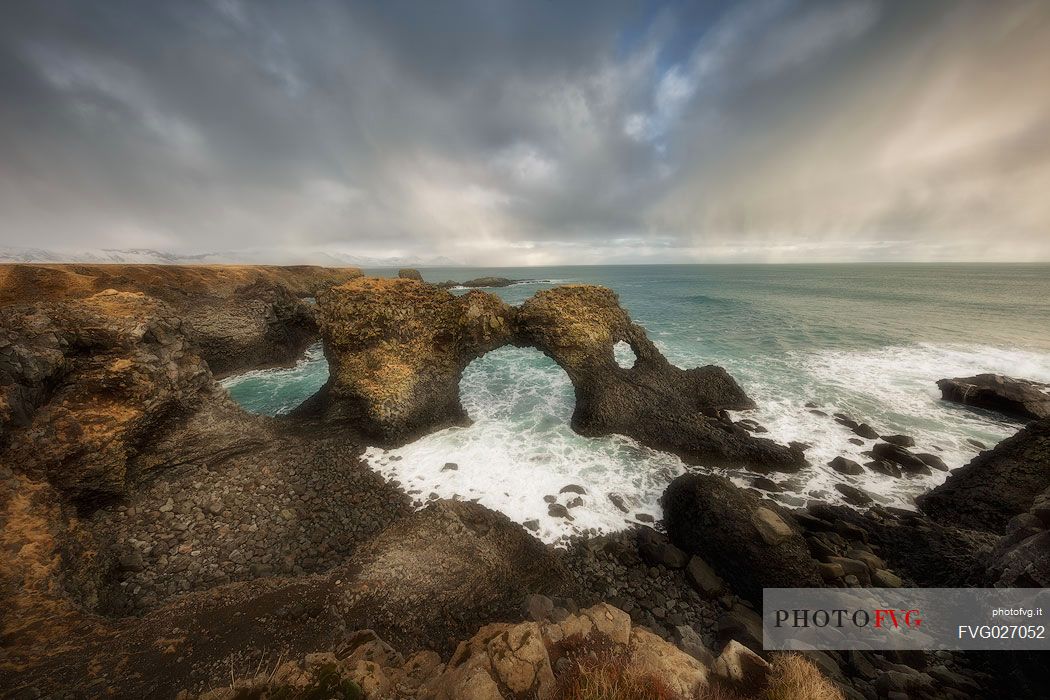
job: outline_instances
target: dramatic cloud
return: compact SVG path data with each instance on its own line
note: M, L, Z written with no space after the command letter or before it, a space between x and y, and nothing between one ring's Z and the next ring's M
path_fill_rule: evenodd
M255 248L338 251L363 255L440 255L478 264L722 261L1050 259L1050 4L1035 1L758 0L740 3L554 2L336 2L74 2L24 0L5 4L0 19L0 244L49 248L150 247L189 252Z

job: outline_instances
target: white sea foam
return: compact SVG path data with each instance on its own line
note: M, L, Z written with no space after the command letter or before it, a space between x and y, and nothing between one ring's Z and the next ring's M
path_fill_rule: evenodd
M432 493L447 498L475 499L523 523L535 519L539 524L538 536L550 543L585 529L608 531L622 528L639 513L660 517L659 497L669 480L686 470L678 458L644 447L625 437L583 438L568 427L573 405L572 387L562 371L535 350L506 348L471 364L462 381L463 403L476 422L470 427L443 430L396 450L369 449L365 457L382 475L399 481L421 504ZM783 443L795 439L812 445L806 453L813 466L797 474L769 475L789 490L774 497L796 506L810 496L841 503L833 484L841 481L862 487L883 504L913 508L912 498L944 480L946 474L897 479L868 472L856 477L839 474L826 465L838 454L863 463L872 440L859 447L847 441L857 436L830 417L833 412L844 412L884 433L905 433L917 439L916 451L937 453L952 469L965 463L978 452L966 439L977 439L990 446L1017 430L1019 424L940 401L935 379L990 371L1050 381L1050 356L1038 353L982 347L954 347L923 344L870 350L786 354L782 357L739 362L742 373L757 380L743 382L760 407L736 416L753 418L770 430L765 436ZM549 516L544 496L555 495L563 506L576 497L573 493L558 494L569 483L586 488L583 504L570 510L574 521ZM730 477L739 485L747 485L754 474L737 469ZM608 497L619 494L630 507L626 517ZM804 403L818 401L829 416L813 415ZM442 470L445 463L456 463L457 470Z

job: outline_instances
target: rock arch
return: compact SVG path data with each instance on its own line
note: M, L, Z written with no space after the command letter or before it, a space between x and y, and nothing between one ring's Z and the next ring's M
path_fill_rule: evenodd
M508 344L539 348L569 375L576 397L571 427L582 435L624 434L649 446L677 454L688 462L719 466L740 466L763 470L795 471L806 464L801 448L754 437L733 423L724 411L754 408L754 403L726 371L714 365L684 370L671 364L621 306L614 291L594 285L565 285L541 291L515 308L494 295L476 290L459 297L441 288L413 279L358 278L318 295L318 315L331 372L328 384L300 411L345 421L382 445L401 444L440 428L470 423L460 401L459 384L465 366L485 353ZM637 359L633 367L623 368L615 360L613 347L621 341L628 343Z

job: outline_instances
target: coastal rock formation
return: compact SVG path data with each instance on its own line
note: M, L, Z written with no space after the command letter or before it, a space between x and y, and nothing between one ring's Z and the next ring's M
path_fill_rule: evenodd
M213 374L219 376L244 369L292 363L318 334L313 305L302 300L330 287L362 275L357 268L324 268L312 266L236 266L78 265L0 265L0 306L85 298L107 289L141 293L166 303L183 322L182 330L207 362Z
M34 479L43 479L77 497L124 494L131 482L159 466L236 449L252 439L251 430L222 431L223 414L241 414L214 383L207 367L182 332L182 322L167 305L140 293L107 290L81 300L23 306L0 307L0 448L3 461ZM199 438L168 452L165 437L170 428L187 423L207 407L210 418L201 422Z
M1024 419L1038 419L1050 417L1050 385L996 374L980 374L972 377L938 380L937 384L945 400L998 412L1006 415Z
M418 436L448 426L470 423L460 402L459 383L463 371L472 360L511 341L514 332L515 310L493 295L475 291L459 297L437 287L409 279L361 278L323 292L318 299L320 325L330 369L330 381L302 410L303 414L322 412L350 422L369 437L384 444L405 442Z
M437 500L425 508L388 528L357 552L347 568L347 577L332 599L335 613L345 620L364 622L403 649L441 648L450 640L464 637L489 620L505 618L515 615L526 593L558 594L564 585L567 574L555 554L506 516L473 503Z
M283 654L298 655L337 647L353 639L352 630L371 628L409 652L428 648L449 653L457 642L493 619L512 619L526 593L558 593L566 575L555 554L506 517L475 504L441 501L396 523L342 565L324 574L293 578L267 577L180 596L140 618L107 619L84 612L59 595L58 567L38 564L27 571L37 578L38 596L56 596L45 618L17 616L4 620L4 639L13 643L12 654L0 662L0 681L6 689L29 685L48 692L76 687L90 696L105 692L120 697L171 697L172 689L228 679L230 664L250 654L265 653L271 664ZM3 531L5 541L16 534ZM10 674L18 670L17 683Z
M1032 507L1029 511L1016 516L1009 522L1006 535L1000 540L993 552L990 566L991 578L997 587L1017 587L1044 588L1050 586L1050 487L1034 499Z
M664 511L664 521L671 540L680 548L703 559L739 595L760 605L764 587L820 587L822 580L817 565L791 519L775 505L736 487L723 477L687 473L675 479L665 491L661 500Z
M459 397L459 382L467 363L506 343L539 348L566 371L575 388L576 403L571 426L585 436L624 434L656 449L670 451L693 463L747 467L762 470L794 471L807 464L800 445L785 446L752 436L725 416L725 410L748 409L755 405L723 368L711 366L685 370L672 366L627 314L612 291L599 286L573 285L541 291L515 310L495 296L475 290L459 297L435 286L413 280L361 278L329 290L319 297L319 316L331 373L327 386L299 410L300 415L320 414L343 420L381 444L397 444L444 427L469 423ZM612 350L621 340L631 345L637 360L631 368L619 367Z
M919 508L934 520L945 524L1003 534L1010 519L1029 510L1036 496L1050 484L1050 418L1032 423L997 445L992 450L981 453L966 465L952 472L944 483L916 499Z
M576 402L571 425L580 434L591 436L625 434L648 446L677 454L688 462L712 465L743 466L761 470L794 471L807 464L800 446L785 447L770 440L753 437L744 429L718 417L722 411L754 408L754 403L723 368L711 365L685 370L672 366L621 306L615 293L601 286L568 285L538 292L519 308L520 343L539 348L566 371L575 389ZM621 341L628 344L637 359L631 368L620 367L614 356L614 346Z

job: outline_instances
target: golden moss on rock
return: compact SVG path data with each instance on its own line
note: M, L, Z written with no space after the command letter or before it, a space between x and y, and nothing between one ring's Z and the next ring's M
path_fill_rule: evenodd
M363 431L382 441L399 441L445 426L466 423L468 419L460 403L458 387L462 372L473 359L512 340L515 311L495 296L476 291L458 298L445 290L411 279L360 278L324 292L319 298L319 320L332 375L325 391L329 401L341 402L360 423Z

